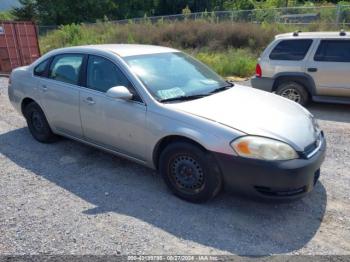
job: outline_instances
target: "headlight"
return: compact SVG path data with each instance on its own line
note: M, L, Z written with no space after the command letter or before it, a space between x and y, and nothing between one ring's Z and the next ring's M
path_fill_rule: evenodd
M262 137L252 136L248 136L240 138L233 141L231 144L232 147L238 155L243 157L256 159L269 160L289 160L298 158L298 155L294 149L286 143L282 142L272 139Z

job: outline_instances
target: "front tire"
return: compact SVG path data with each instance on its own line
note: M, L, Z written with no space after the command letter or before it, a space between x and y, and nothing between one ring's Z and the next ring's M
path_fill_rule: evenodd
M276 90L276 94L277 94L288 99L300 104L304 106L309 102L309 95L308 93L303 86L296 82L292 81L287 81L289 82L283 82L279 84Z
M38 104L34 102L32 102L26 106L24 110L24 115L26 119L29 130L33 137L38 141L42 143L51 143L57 141L58 137L53 133L42 110Z
M184 142L178 142L168 146L162 153L160 157L159 168L160 172L163 177L165 182L171 191L177 196L187 201L198 203L207 201L215 197L220 191L222 187L222 179L220 171L213 158L208 152L197 146Z

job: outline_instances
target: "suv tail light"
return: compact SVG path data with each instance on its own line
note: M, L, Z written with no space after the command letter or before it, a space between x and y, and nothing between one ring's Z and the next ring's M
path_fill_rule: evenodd
M257 64L256 67L256 77L262 77L262 70L260 64Z

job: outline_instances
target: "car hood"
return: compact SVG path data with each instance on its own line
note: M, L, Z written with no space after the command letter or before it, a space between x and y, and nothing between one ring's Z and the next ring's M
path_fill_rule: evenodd
M199 99L178 103L167 104L169 107L217 122L235 129L250 135L264 136L284 141L292 145L298 150L302 150L316 140L317 133L313 124L312 115L305 109L299 105L280 96L248 87L236 85L225 91Z

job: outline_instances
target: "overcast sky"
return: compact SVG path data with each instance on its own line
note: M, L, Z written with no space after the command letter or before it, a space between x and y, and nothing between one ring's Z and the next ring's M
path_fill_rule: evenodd
M18 1L16 0L0 0L0 11L3 11L11 9L13 6L17 6L18 5Z

